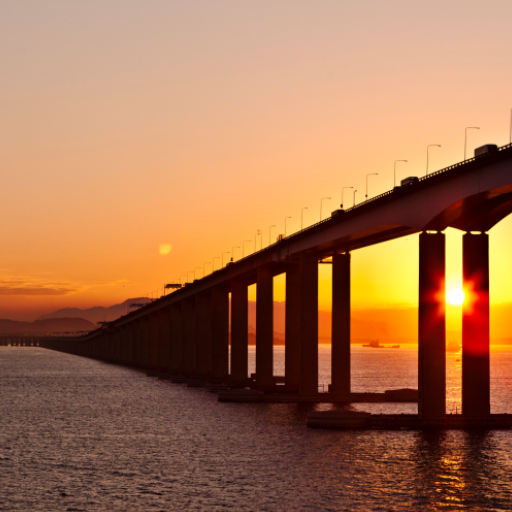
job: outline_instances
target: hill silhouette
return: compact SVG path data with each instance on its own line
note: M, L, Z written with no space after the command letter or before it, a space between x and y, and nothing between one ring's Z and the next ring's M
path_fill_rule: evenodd
M56 319L51 319L37 320L33 322L23 322L4 319L0 319L0 335L17 335L24 336L35 335L40 336L61 333L75 333L79 331L91 331L97 328L95 324L82 318L58 318Z
M81 318L93 323L94 324L98 324L98 322L111 321L125 314L130 311L129 305L136 303L144 303L151 302L149 298L143 297L128 299L122 303L107 307L98 306L86 309L72 308L68 308L60 309L54 312L39 316L37 320L42 320L60 318Z

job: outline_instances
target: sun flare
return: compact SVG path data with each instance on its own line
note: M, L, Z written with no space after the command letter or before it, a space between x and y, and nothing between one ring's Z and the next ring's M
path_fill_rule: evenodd
M465 294L463 290L461 289L454 289L449 292L448 295L447 299L449 304L455 306L459 306L463 304L465 299Z

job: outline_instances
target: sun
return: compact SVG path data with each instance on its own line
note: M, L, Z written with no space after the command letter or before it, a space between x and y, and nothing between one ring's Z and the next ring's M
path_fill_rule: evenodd
M461 289L456 289L452 290L448 293L447 300L449 304L455 306L459 306L463 304L465 299L465 294L463 290Z

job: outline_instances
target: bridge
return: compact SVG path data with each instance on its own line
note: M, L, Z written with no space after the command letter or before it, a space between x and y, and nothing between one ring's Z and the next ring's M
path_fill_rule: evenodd
M293 397L310 397L320 401L318 390L318 264L332 264L332 378L328 401L349 400L351 395L350 350L351 328L351 251L419 232L418 418L427 421L446 417L445 240L444 230L449 227L463 230L463 277L466 299L463 310L462 355L462 413L465 418L490 419L489 328L489 244L487 231L512 212L512 145L507 145L423 177L345 210L337 210L329 218L302 230L183 287L84 336L69 338L40 340L39 346L145 369L148 373L191 384L236 389L251 387L261 395L279 391ZM285 365L284 385L273 374L273 277L285 273L286 277ZM257 285L256 314L256 372L253 380L248 377L248 285Z

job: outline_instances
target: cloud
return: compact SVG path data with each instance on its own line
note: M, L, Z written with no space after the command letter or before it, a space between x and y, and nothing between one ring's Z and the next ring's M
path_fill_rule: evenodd
M65 295L77 291L78 287L75 286L68 283L54 283L44 282L33 279L25 279L21 278L14 280L9 280L0 278L0 295L14 295L18 296L22 295L29 296L56 296Z

